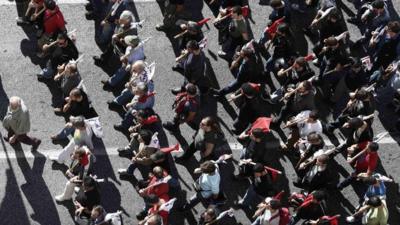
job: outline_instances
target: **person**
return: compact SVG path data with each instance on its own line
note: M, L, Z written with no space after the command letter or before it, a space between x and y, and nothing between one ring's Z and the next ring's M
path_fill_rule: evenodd
M200 151L201 160L204 161L214 159L219 154L216 151L222 144L225 139L224 135L222 132L217 120L212 117L205 117L200 123L200 129L196 133L194 137L193 141L183 155L175 159L183 160L185 161L191 158L196 151Z
M201 27L204 20L199 22L190 21L186 21L179 26L183 33L179 40L179 50L184 50L189 42L191 41L195 41L198 43L203 40L204 36Z
M201 212L200 218L198 222L198 225L204 225L208 224L212 222L217 225L220 224L216 220L218 213L218 208L211 205L202 213Z
M51 160L55 161L60 164L64 164L67 160L72 152L73 152L75 148L85 146L91 151L95 150L93 144L92 139L93 135L93 131L90 125L86 122L85 121L84 117L80 116L76 116L78 117L74 117L70 118L70 122L69 126L73 127L74 129L73 134L73 138L69 141L68 145L64 147L62 151L59 153L57 157L50 157Z
M83 178L83 185L79 192L78 193L75 198L74 204L76 209L75 212L75 221L79 224L84 223L88 223L90 220L92 208L100 204L101 200L101 196L95 179L89 176L87 176Z
M69 61L66 65L59 68L57 73L54 78L54 81L60 81L60 87L62 92L62 96L63 102L65 98L69 96L70 92L75 88L76 88L81 84L82 80L82 79L77 67L77 63L73 61Z
M82 89L78 88L75 88L70 91L69 95L66 99L65 98L66 102L62 108L55 108L53 112L62 114L66 117L73 116L82 116L85 118L89 119L98 116L96 112L92 106L91 102L88 97L88 96Z
M98 206L94 206L91 212L91 225L107 225L105 219L105 218L107 214L105 210L101 205L96 205Z
M282 207L282 204L279 199L275 199L270 197L266 197L265 200L258 205L258 209L252 218L256 217L255 221L251 224L254 225L270 225L274 224L279 225L287 225L290 219L290 214L288 209L284 207Z
M322 134L314 133L316 132L312 132L308 134L304 140L300 140L293 145L294 152L293 152L295 156L299 158L296 165L296 169L305 161L311 157L312 157L320 150L324 148L325 144L325 143L321 135ZM282 150L286 150L285 148Z
M157 147L159 146L154 146L153 142L153 138L152 138L154 134L151 131L142 129L143 130L138 131L137 138L133 138L131 142L136 142L137 144L132 143L131 147L138 147L135 149L131 149L132 154L131 163L127 169L119 169L118 172L121 176L134 176L134 171L137 167L138 165L147 166L147 167L151 165L152 163L152 159L151 161L150 156L156 152L158 148ZM125 150L125 151L129 151L130 150Z
M253 167L253 175L251 178L252 182L246 191L246 193L242 199L238 201L236 201L235 205L244 208L248 208L253 209L267 197L275 195L274 184L274 177L265 169L263 164L257 162Z
M42 22L43 30L42 32L39 31L38 39L37 43L38 47L37 55L40 59L46 56L49 45L53 40L57 38L57 34L58 35L62 33L66 34L66 30L64 17L61 11L54 0L44 0L44 7L45 9Z
M147 198L148 204L150 204L150 208L147 213L147 215L144 219L139 221L138 225L152 225L150 224L159 225L168 224L169 211L163 210L159 210L160 206L165 203L167 203L161 198L160 198L154 194L150 194Z
M276 78L283 88L287 88L291 85L295 85L300 82L310 79L315 75L315 73L310 67L308 63L308 57L302 57L300 56L295 59L293 64L292 65L292 69L288 70L283 68L278 71L277 74Z
M353 154L359 154L357 153L364 150L364 149L359 148L359 146L350 147L348 150L349 154L348 155L348 162L354 165L355 171L349 176L344 180L337 185L337 189L341 190L349 185L353 182L356 181L358 176L371 176L374 172L378 164L379 156L377 152L379 148L378 143L374 142L370 142L365 146L365 152L361 155L353 160L352 159ZM355 162L355 164L352 163Z
M387 225L388 223L389 212L387 206L386 200L382 200L378 197L377 196L373 196L367 201L365 206L362 207L356 212L351 216L347 217L346 220L348 222L355 222L361 215L363 223L363 224L368 225Z
M197 193L190 198L189 202L183 205L180 210L185 211L190 209L202 201L207 201L211 202L217 200L219 196L221 191L220 186L221 179L218 167L214 162L210 161L204 161L200 166L196 172L200 172L201 174L194 186Z
M36 151L41 143L42 140L28 136L28 132L31 130L31 125L29 111L23 100L17 96L12 96L9 101L9 105L7 109L7 112L3 120L3 126L7 131L7 136L3 137L5 141L13 145L20 143L20 142L32 146L32 151Z
M164 4L163 19L162 23L157 24L155 28L159 31L164 31L164 32L168 31L174 27L179 19L180 19L184 20L189 18L190 16L186 9L184 4L186 0L170 0L168 1L162 0L161 3Z
M68 180L62 193L62 194L55 196L55 201L59 202L71 200L74 192L74 188L78 186L82 181L84 177L89 176L93 173L94 157L90 151L87 147L79 147L72 152L71 159L71 163L69 168L66 173Z
M300 219L311 220L315 220L323 216L325 211L324 202L326 197L326 193L324 191L318 190L306 195L304 199L304 200L299 206L295 208L294 214L292 216L290 220L289 225L295 225Z
M37 18L42 15L40 15L44 7L44 0L31 0L30 2L29 0L28 6L23 16L17 18L17 22L16 20L18 26L29 25L33 22L37 20Z
M366 184L368 187L364 195L364 198L362 199L364 202L368 201L371 197L376 196L383 200L386 199L386 195L387 189L385 183L386 182L387 182L391 183L395 181L391 178L385 176L378 173L374 173L373 175L369 176L359 176L364 184Z
M100 66L104 66L111 57L115 54L119 57L123 56L126 50L124 39L126 36L133 35L137 35L137 24L133 20L133 15L131 11L125 9L121 14L118 20L118 23L115 28L114 33L112 36L111 42L100 56L93 56L94 61L95 65Z
M175 95L185 91L185 86L189 83L193 84L197 86L201 94L207 93L210 85L208 79L205 75L206 64L205 60L205 55L199 45L197 41L192 40L187 43L186 47L187 55L183 62L181 62L172 68L175 71L182 72L185 79L181 87L172 90L171 92Z
M121 60L122 66L107 80L102 80L103 88L105 90L112 90L119 86L127 77L130 71L130 68L134 66L139 67L143 70L145 69L145 65L143 60L145 59L144 50L143 45L139 46L141 42L138 36L134 35L129 35L124 38L124 42L127 46L126 50L124 55L120 57L120 62Z
M345 143L344 143L339 146L338 146L336 151L337 153L342 152L346 149L348 151L349 155L353 154L355 150L360 150L364 149L367 145L367 144L373 140L373 129L372 129L370 124L365 121L364 118L356 117L351 119L342 126L342 127L347 129L350 130L350 135L346 138Z
M68 35L64 33L60 33L57 37L57 44L52 46L48 45L44 45L44 49L48 49L47 50L50 55L50 59L47 62L46 67L39 73L37 75L39 81L47 81L53 78L57 70L63 70L66 64L71 60L76 60L79 54L77 49L75 45L72 40L68 36Z
M181 123L186 123L192 128L197 131L198 127L194 120L199 110L199 106L200 102L199 101L197 88L194 84L188 83L185 87L186 91L181 93L177 95L172 107L174 110L174 116L172 121L168 121L162 124L164 128L171 132L176 133L180 133L179 127Z

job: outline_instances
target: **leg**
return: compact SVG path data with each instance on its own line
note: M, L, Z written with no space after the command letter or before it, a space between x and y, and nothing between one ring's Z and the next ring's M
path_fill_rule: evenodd
M133 97L133 95L130 90L126 89L124 89L120 95L113 100L113 102L115 102L120 105L122 106L128 103Z
M346 178L344 179L346 180L344 180L337 185L337 188L341 190L346 187L350 185L352 182L356 180L356 175L357 174L353 173L351 175Z
M185 204L182 208L184 210L188 210L192 208L198 204L201 200L202 199L201 194L202 193L198 192L190 198L189 202Z
M72 182L68 181L67 182L65 186L64 190L62 194L55 197L57 201L61 201L68 200L72 199L72 196L74 192L74 188L76 187L76 184Z
M250 185L245 194L243 198L239 203L240 204L247 207L251 207L256 199L257 198L257 194L254 189L254 186L252 185Z
M223 96L227 94L231 93L239 89L241 85L241 83L237 82L239 81L235 79L235 80L232 81L229 85L225 87L221 90L218 93L219 96Z
M109 80L109 84L113 87L115 87L119 85L124 79L128 73L125 69L126 68L120 67L116 72Z
M68 145L63 149L59 155L58 154L57 161L58 163L63 164L70 158L70 156L73 152L75 148L75 143L73 139L71 139Z
M69 135L73 134L75 130L73 127L65 127L56 135L55 136L56 138L55 139L59 140L63 139L67 139Z
M188 148L180 158L179 156L179 159L186 160L192 157L196 151L195 145L193 141L189 146Z
M20 134L19 136L18 134L17 141L23 143L24 143L24 144L33 146L37 144L39 141L40 140L32 137L30 137L26 134Z
M136 164L135 163L131 163L128 167L127 169L127 173L130 175L133 175L136 168Z

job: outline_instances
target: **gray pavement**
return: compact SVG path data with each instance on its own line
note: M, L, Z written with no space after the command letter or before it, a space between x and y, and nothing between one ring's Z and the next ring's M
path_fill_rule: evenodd
M34 55L34 39L27 29L23 30L14 23L17 12L15 5L0 5L1 30L2 38L0 45L0 116L4 115L9 97L17 95L23 98L31 113L32 127L32 135L43 140L38 152L33 154L27 146L14 149L7 143L1 142L0 166L4 169L0 169L0 224L9 225L41 224L46 225L73 224L71 204L57 204L54 200L54 196L62 191L66 180L63 174L65 168L52 164L45 156L54 152L62 146L52 144L49 137L60 129L64 123L63 118L53 115L52 96L48 87L43 83L38 82L35 74L40 71L40 62ZM135 215L144 204L130 182L120 180L116 172L118 168L126 167L129 161L125 158L120 158L114 150L127 144L126 138L112 128L113 124L119 123L121 119L117 114L108 110L106 101L113 98L112 94L102 90L100 80L108 77L104 71L94 65L91 57L100 53L94 42L94 24L85 20L83 4L62 4L61 8L68 23L68 30L77 29L77 46L80 53L85 55L83 62L79 64L79 69L94 106L99 114L105 133L103 140L96 140L96 152L98 159L96 170L99 177L108 179L105 183L100 184L103 203L108 212L112 212L121 209L124 213L125 224L137 224ZM175 56L172 45L164 33L155 31L154 27L161 19L160 11L156 1L135 3L136 14L140 20L147 20L139 34L142 38L153 37L145 47L148 62L156 62L157 66L154 80L157 92L155 109L164 121L172 117L171 105L174 100L168 89L181 85L182 79L181 75L171 70ZM208 43L207 53L215 78L220 86L227 85L232 78L225 61L215 57L218 51L216 31L210 23L211 31L207 31ZM380 171L393 175L396 182L400 181L398 175L400 171L398 164L400 153L396 133L391 133L394 139L388 138L380 149L381 165ZM352 187L347 187L341 194L335 193L330 196L329 210L332 214L341 213L344 217L351 212L358 203L358 196ZM246 183L231 180L230 175L234 169L234 162L221 167L224 174L223 182L230 202L244 195ZM281 177L280 185L289 193L297 189L292 186L291 182L295 177L293 167L288 158L277 152L276 168L283 170L287 178ZM251 25L255 37L259 38L260 31L265 27L270 10L268 6L259 6L256 1L250 1L250 5L253 10L252 16L256 23ZM193 160L184 166L176 164L181 178L181 185L187 198L194 193L190 186L194 177L188 172L193 170L197 162ZM205 114L216 114L230 128L233 120L231 116L221 104L209 98ZM376 133L386 130L393 131L393 115L383 108L378 114L373 127ZM172 212L170 224L194 224L203 207L198 205L193 212L184 214ZM389 184L389 204L391 225L399 225L400 217L394 209L394 204L399 202L398 185ZM234 218L227 220L225 224L250 224L249 216L241 210L237 210ZM194 15L198 18L213 16L208 7L199 0L190 0L192 8L202 8L203 15ZM341 156L337 156L338 167L341 174L350 173L351 169ZM185 125L182 130L183 137L190 143L194 131ZM177 140L167 133L167 141L162 142L164 146L175 144ZM356 27L348 25L353 40L360 34ZM229 141L234 146L235 138L224 128ZM233 151L236 160L239 157L239 144ZM392 0L395 9L399 9L400 1ZM354 12L354 7L346 1L344 5ZM142 177L137 170L137 178ZM0 129L3 135L5 129Z

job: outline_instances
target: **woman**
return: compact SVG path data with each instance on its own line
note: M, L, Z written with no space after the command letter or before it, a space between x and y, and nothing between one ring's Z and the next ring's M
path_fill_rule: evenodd
M182 160L186 160L193 156L193 155L198 149L200 152L201 160L205 161L206 160L213 159L215 156L215 151L218 146L225 140L224 134L223 134L219 125L216 119L212 117L205 117L200 123L200 129L196 133L193 141L189 146L189 147L182 156L177 159Z

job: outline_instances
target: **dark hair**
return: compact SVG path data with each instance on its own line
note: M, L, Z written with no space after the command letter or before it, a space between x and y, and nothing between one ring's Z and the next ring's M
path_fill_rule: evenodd
M186 92L191 95L197 95L197 88L194 84L190 83L188 83L185 88L186 88Z
M68 34L64 32L61 32L57 35L57 39L68 40L69 39Z
M252 130L251 134L256 138L257 138L261 139L265 137L265 134L261 128L256 128Z
M214 207L210 206L206 209L205 214L209 215L211 218L216 218L216 211Z
M205 125L211 127L211 129L212 131L221 132L221 129L219 124L216 118L214 117L209 116L207 117L206 117L202 120L205 120Z
M278 31L281 33L286 34L284 35L288 35L290 33L290 29L289 25L285 23L282 23L278 25L277 30Z
M338 41L335 37L331 36L324 40L324 43L328 46L336 46L338 43Z
M44 3L45 8L50 10L54 10L56 8L56 4L54 0L45 0Z
M200 48L198 42L194 40L190 40L186 45L187 49L199 50L198 49Z
M264 171L265 170L263 165L260 163L256 163L253 167L253 172L258 173L260 173Z
M270 2L270 6L273 8L281 7L283 5L282 0L271 0Z
M232 13L234 13L238 15L242 15L242 11L241 6L237 6L239 5L232 7Z
M215 172L216 168L216 164L215 166L214 162L210 161L207 161L203 163L200 166L200 168L203 173L210 174L214 172Z
M313 87L311 82L307 80L306 80L301 83L305 89L306 90L308 91L312 90L312 86Z
M319 140L323 139L321 137L318 133L314 132L310 132L307 136L307 140L310 141L315 140Z
M313 192L312 191L312 195L315 200L320 201L324 200L326 196L325 192L321 190L317 190Z
M150 194L146 196L146 202L150 204L155 204L159 202L159 197L157 195L153 194Z
M70 91L70 95L76 97L82 97L83 95L82 96L82 92L79 88L75 88Z
M275 210L280 209L282 206L281 202L279 200L275 199L271 199L269 203L270 207Z
M377 9L381 9L384 8L385 4L383 0L375 0L375 1L371 3L373 4L371 4L373 8Z
M350 61L351 67L356 68L358 68L362 66L362 62L360 58L358 57L350 57Z
M387 29L395 33L399 33L400 31L400 22L398 21L390 21L387 26L389 28Z
M311 119L316 120L319 118L317 111L314 110L309 113L309 118L313 118Z
M355 98L358 100L362 100L360 101L367 99L369 95L367 90L364 87L356 91L355 96Z
M327 164L329 160L329 156L325 154L321 154L323 155L319 155L317 158L318 161L325 165L326 164Z
M99 212L97 213L101 213L105 210L104 209L101 205L97 205L95 206L94 206L92 210Z
M242 83L241 89L246 96L248 96L253 97L256 93L256 92L252 86L251 87L250 83L244 83L243 85Z
M307 63L304 57L299 57L295 59L295 63L300 66L302 67L306 66Z
M350 128L355 129L357 129L361 127L364 123L364 121L360 118L357 117L350 119L348 123Z
M86 187L94 187L96 186L96 182L95 179L90 176L85 176L83 179L83 185Z
M328 17L329 19L333 19L340 20L341 18L340 14L337 8L335 8L329 13Z
M85 126L85 118L83 116L79 116L73 117L71 115L70 122L71 122L73 127L78 128L86 127Z
M382 202L380 198L376 196L371 196L373 197L370 197L366 203L368 205L373 207L377 207L381 206Z
M372 151L375 152L379 150L379 144L376 142L371 142L368 144L368 148Z
M140 129L142 130L138 130L140 131L138 132L140 136L144 142L145 145L149 145L151 141L153 133L149 130L145 129Z
M81 157L86 154L86 152L85 148L79 147L81 148L77 148L74 152L74 154L78 154L79 157Z

